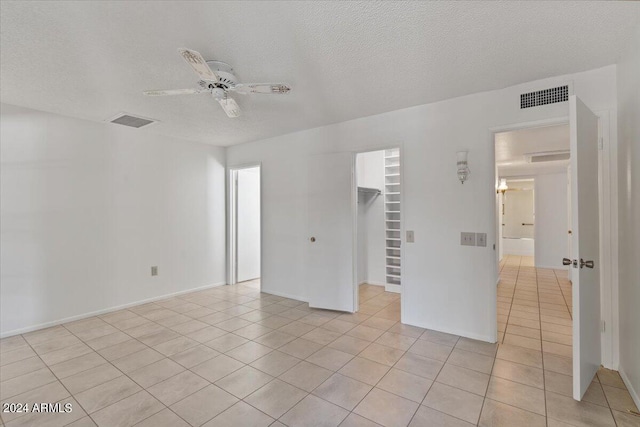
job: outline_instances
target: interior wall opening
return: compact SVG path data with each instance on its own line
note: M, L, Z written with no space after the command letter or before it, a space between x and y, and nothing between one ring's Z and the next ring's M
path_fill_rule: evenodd
M400 148L357 153L356 160L357 212L357 248L356 252L357 278L356 306L359 312L390 321L400 321L402 281L401 276L401 235L402 231L401 216L401 179Z

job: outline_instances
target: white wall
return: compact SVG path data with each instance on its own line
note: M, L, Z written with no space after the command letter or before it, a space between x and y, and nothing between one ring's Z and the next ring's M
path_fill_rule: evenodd
M568 240L568 206L567 183L567 172L554 174L540 174L535 177L535 210L536 214L535 223L535 266L541 268L567 269L562 263L562 258L569 257Z
M384 210L384 199L383 195L375 196L368 194L360 194L358 200L359 221L358 226L358 267L359 271L358 278L359 283L365 282L370 284L379 285L385 285L385 233ZM357 157L357 186L375 188L384 191L384 151L372 151L374 152L360 153Z
M260 277L260 170L258 166L254 168L243 169L237 170L237 265L237 281L240 282L248 280L255 279Z
M501 247L503 256L513 255L520 256L534 256L536 249L536 242L531 238L503 238Z
M640 253L640 78L640 26L630 41L626 54L622 58L617 68L618 98L618 130L619 150L618 161L619 205L619 314L619 331L620 353L619 369L638 406L640 406L640 316L640 265L638 261Z
M224 150L216 147L158 136L148 132L110 124L98 123L2 104L0 126L1 168L1 192L0 325L2 336L65 319L160 296L225 282ZM150 277L150 266L159 266L159 277Z
M574 92L594 111L616 110L615 65L600 69L533 82L500 90L490 91L359 119L231 147L227 151L227 160L233 164L263 162L263 217L264 221L263 290L306 299L307 197L306 158L313 153L347 151L355 152L401 145L404 165L403 185L404 199L404 229L415 230L415 243L403 244L403 322L485 340L495 340L496 266L492 246L495 242L495 177L493 128L519 123L568 116L568 105L564 103L520 110L519 93L551 87L573 81ZM470 179L462 186L455 175L456 150L469 149ZM460 246L460 231L487 232L488 244L486 248Z

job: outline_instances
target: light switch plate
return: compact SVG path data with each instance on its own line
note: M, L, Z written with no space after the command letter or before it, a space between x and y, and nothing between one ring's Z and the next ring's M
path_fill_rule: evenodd
M476 246L481 247L486 247L487 245L487 237L486 233L476 233Z
M151 276L157 276L158 274L158 267L156 266L152 266L151 269Z
M414 231L410 230L407 230L406 233L406 242L409 243L414 243L415 241L414 235Z
M476 244L476 233L470 232L461 232L461 245L468 246L475 246Z

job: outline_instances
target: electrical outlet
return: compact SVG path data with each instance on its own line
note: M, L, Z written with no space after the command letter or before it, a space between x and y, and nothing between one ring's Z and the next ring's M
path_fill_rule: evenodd
M415 241L414 235L414 231L407 230L406 233L406 242L409 243L414 243Z
M472 232L461 232L461 245L468 246L475 246L476 244L476 234Z
M476 233L476 246L481 247L486 247L487 245L487 237L486 233Z
M158 274L158 267L156 266L152 266L151 269L151 276L157 276Z

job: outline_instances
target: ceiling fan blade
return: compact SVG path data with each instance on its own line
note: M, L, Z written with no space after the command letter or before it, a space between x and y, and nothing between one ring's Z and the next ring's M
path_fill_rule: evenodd
M239 117L241 113L240 109L238 105L234 99L229 97L224 97L226 98L218 99L218 101L229 118L234 118Z
M202 80L209 81L218 82L219 80L218 76L210 69L205 60L200 53L196 51L182 48L184 49L178 49L180 54L183 58L192 68L195 72Z
M247 84L238 84L233 87L228 89L241 94L259 93L260 94L286 94L292 89L287 85L279 83L249 83Z
M178 95L182 95L197 94L205 92L206 90L202 88L197 88L193 89L186 89L164 90L148 90L143 92L144 95L151 96L161 96Z

